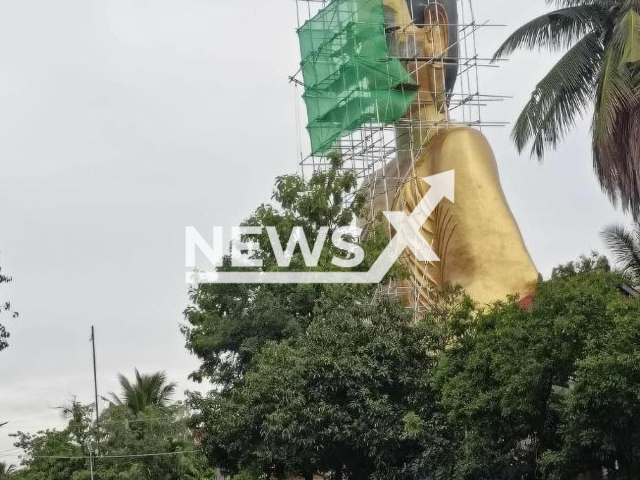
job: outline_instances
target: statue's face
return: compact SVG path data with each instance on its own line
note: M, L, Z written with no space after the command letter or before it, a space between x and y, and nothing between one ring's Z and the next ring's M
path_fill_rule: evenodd
M453 24L457 22L457 0L405 0L410 14L415 25L423 25L429 21L425 22L425 9L429 3L439 3L445 10L449 19Z
M405 0L410 14L415 25L421 25L425 24L425 20L424 11L426 4L431 3L427 0Z
M458 29L457 0L384 0L389 33L389 46L391 55L399 57L442 57L446 58L444 89L449 93L456 83L458 64Z
M449 30L447 13L442 4L433 2L422 2L419 7L413 6L414 13L410 11L409 4L410 0L384 0L390 51L391 55L403 58L415 58L420 59L445 56L449 43Z
M415 23L406 0L384 0L387 23L388 40L390 55L401 59L418 84L422 103L435 105L438 112L445 103L445 83L444 57L448 56L449 38L449 30L447 13L442 4L433 2L421 4L422 18L422 23Z

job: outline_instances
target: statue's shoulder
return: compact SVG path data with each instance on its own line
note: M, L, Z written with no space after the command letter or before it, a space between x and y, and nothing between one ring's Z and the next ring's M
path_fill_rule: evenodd
M439 132L433 140L439 143L456 143L460 142L469 143L469 142L477 144L488 145L488 141L484 135L480 130L466 126L461 126L459 127L448 128Z
M417 163L422 164L427 171L443 171L451 169L475 171L487 171L498 172L494 154L488 141L481 131L468 127L457 127L440 131L430 142L425 155L423 155Z

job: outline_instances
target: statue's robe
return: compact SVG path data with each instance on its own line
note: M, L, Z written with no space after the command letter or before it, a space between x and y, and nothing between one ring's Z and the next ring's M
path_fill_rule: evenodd
M410 269L413 284L420 287L416 292L420 304L428 303L431 287L442 288L446 282L462 286L472 298L483 304L505 299L509 294L523 298L533 292L538 281L538 274L501 187L497 166L491 147L481 132L470 128L444 129L432 138L396 188L392 202L392 209L409 215L416 207L430 187L422 178L451 170L455 170L455 204L444 198L421 228L421 234L439 258L440 262L419 262L408 248L399 260Z

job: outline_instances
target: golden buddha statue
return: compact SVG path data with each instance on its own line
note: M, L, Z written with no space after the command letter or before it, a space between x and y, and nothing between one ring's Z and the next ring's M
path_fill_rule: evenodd
M396 125L396 158L373 177L381 180L371 180L373 212L396 210L410 214L430 188L423 178L451 170L455 170L455 204L444 199L421 228L421 234L439 258L440 262L420 262L408 248L399 259L411 272L412 293L405 297L407 305L427 305L433 288L440 289L447 283L460 285L474 299L484 305L510 296L527 297L535 290L538 274L501 187L496 161L489 143L480 131L467 127L454 128L449 124L448 99L457 75L457 0L444 0L440 3L430 3L426 0L384 0L390 55L399 57L418 85L418 97L405 116Z

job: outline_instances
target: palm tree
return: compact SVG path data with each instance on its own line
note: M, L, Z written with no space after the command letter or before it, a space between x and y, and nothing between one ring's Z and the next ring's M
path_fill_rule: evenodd
M9 479L17 470L14 464L8 464L4 462L0 462L0 480Z
M135 368L135 383L131 383L128 378L121 374L118 376L120 385L122 390L120 395L111 392L108 400L111 404L127 406L135 414L142 412L148 406L162 407L167 405L171 398L177 385L176 383L167 383L167 378L165 372L158 372L151 374L141 374Z
M607 193L614 204L620 203L624 211L630 211L637 220L640 216L640 0L546 0L558 9L533 20L515 31L497 51L494 58L511 53L519 48L543 47L552 50L568 50L565 54L537 86L515 124L512 137L519 151L523 150L528 143L532 143L531 154L541 160L547 147L555 148L573 126L577 118L593 106L592 137L593 166L603 191Z
M611 252L615 261L621 269L632 277L636 284L640 283L640 225L636 225L634 229L630 230L621 225L609 225L601 234L603 240L606 246Z

